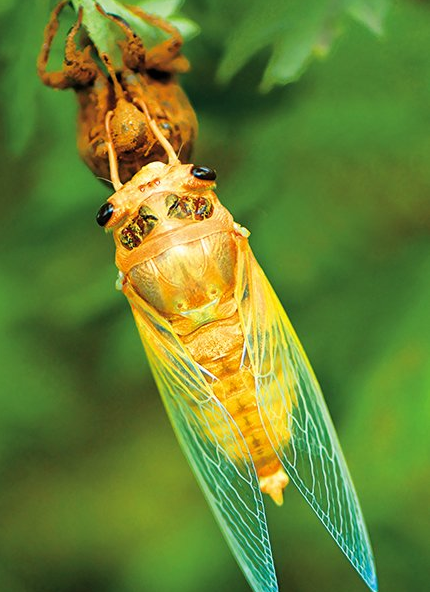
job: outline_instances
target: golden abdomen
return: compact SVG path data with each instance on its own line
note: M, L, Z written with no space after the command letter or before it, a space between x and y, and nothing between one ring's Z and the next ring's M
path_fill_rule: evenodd
M279 460L272 446L260 417L256 397L254 376L242 361L244 348L244 339L237 310L230 318L218 320L204 326L190 334L180 337L194 359L209 373L215 378L211 385L216 396L232 416L245 440L256 467L258 476L263 477L276 473L281 467ZM207 378L211 381L209 374Z

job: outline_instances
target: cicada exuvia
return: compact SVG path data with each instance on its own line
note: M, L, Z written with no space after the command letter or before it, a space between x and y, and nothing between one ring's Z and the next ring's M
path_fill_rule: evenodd
M319 386L306 356L281 304L254 257L248 242L248 231L236 223L214 193L216 172L208 167L180 163L173 149L142 105L154 134L168 155L168 163L154 162L147 165L123 186L119 180L113 143L108 143L113 184L116 191L98 211L97 222L113 232L116 248L116 261L119 271L118 286L128 299L160 393L181 446L239 564L255 592L272 592L278 589L268 534L262 493L269 494L278 505L282 504L284 488L291 479L371 590L377 590L377 584L372 551L357 496ZM109 116L106 123L109 138Z
M147 163L165 159L165 153L148 128L145 116L139 108L137 102L144 100L150 113L162 129L163 133L185 161L189 158L197 132L198 125L195 113L185 93L177 80L177 75L190 69L188 61L181 53L182 37L174 27L162 19L146 13L136 5L127 7L130 13L165 33L166 39L150 49L146 48L142 40L125 20L116 15L105 13L100 6L96 5L103 18L113 22L125 38L119 42L123 64L115 70L108 55L101 53L98 57L95 47L87 36L79 37L82 28L83 10L79 10L77 19L66 37L64 65L60 71L48 71L47 67L53 41L58 31L60 14L68 4L68 0L62 0L54 9L45 30L44 40L38 59L38 73L44 84L57 89L74 88L79 103L77 144L80 155L95 175L103 179L109 175L109 168L104 123L107 112L112 111L111 128L112 141L118 158L118 166L122 178L128 180Z

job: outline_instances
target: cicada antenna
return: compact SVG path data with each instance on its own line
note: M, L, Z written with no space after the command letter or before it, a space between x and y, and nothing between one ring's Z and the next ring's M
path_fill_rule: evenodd
M160 143L166 152L168 157L168 164L172 165L180 163L178 156L177 156L173 147L167 139L162 133L155 120L152 118L144 101L140 99L135 98L133 102L141 108L147 118L148 124L159 143Z
M118 164L116 151L114 146L111 134L110 126L110 122L113 115L113 111L109 111L106 115L105 120L106 137L107 137L106 143L108 155L111 181L115 190L118 191L123 185L120 179L118 169Z
M177 154L178 159L179 159L181 152L184 146L184 141L182 141Z
M115 191L118 191L123 185L120 179L118 169L118 161L116 152L112 137L110 124L114 113L111 109L106 115L105 122L106 138L105 142L107 148L111 180ZM124 99L124 92L117 78L116 73L109 57L107 54L99 54L104 63L113 83L116 100Z

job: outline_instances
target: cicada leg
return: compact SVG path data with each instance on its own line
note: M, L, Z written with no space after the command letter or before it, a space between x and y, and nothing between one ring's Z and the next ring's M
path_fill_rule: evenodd
M126 20L119 16L111 13L106 13L101 6L97 4L97 10L107 18L116 24L126 36L126 41L119 41L118 44L121 48L124 65L131 70L140 72L144 72L146 57L146 52L141 39L134 32Z
M151 69L174 73L183 73L189 70L189 62L180 52L183 42L182 37L179 32L175 27L159 17L154 16L147 13L137 6L132 5L128 5L127 8L138 17L150 24L168 33L170 37L158 45L152 48L146 52L146 61L145 66L147 70Z
M106 53L101 53L100 56L112 81L116 100L124 99L124 92L116 74L115 70L109 57Z
M51 72L46 71L53 40L59 28L59 18L60 14L66 5L69 4L68 0L62 0L54 9L51 14L49 22L45 28L43 45L38 57L37 66L38 74L45 85L60 89L64 89L74 87L85 86L92 82L98 73L98 69L95 63L90 56L91 48L89 45L82 51L78 49L75 43L75 37L82 23L82 17L83 13L82 8L79 9L77 21L73 26L67 36L65 48L65 57L63 70Z

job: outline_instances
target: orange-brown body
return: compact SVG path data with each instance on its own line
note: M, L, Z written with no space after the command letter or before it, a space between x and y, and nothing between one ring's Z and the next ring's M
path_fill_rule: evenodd
M105 118L108 111L113 110L112 125L112 139L118 159L119 174L122 180L127 181L149 162L166 160L166 154L148 127L146 117L133 102L136 99L144 100L151 114L161 127L165 136L185 161L189 159L198 128L196 116L192 107L174 75L167 73L158 79L144 72L134 72L124 69L121 74L121 87L124 92L124 97L117 99L113 85L103 73L99 72L96 81L90 86L76 89L79 102L77 144L80 155L96 176L109 179L109 167L106 143Z
M185 93L177 80L177 74L185 72L189 69L189 61L180 53L182 39L178 31L162 19L145 13L137 6L128 6L129 11L169 36L166 40L149 49L144 44L125 21L98 8L103 17L114 22L126 37L124 41L120 41L123 61L122 67L113 68L110 57L105 54L100 55L107 69L103 69L93 57L93 46L89 38L85 37L83 50L75 40L82 24L83 12L79 11L78 20L67 35L63 68L59 71L47 72L47 66L53 40L59 28L59 17L63 9L69 4L67 0L62 0L53 11L45 30L44 41L38 60L38 72L44 84L59 89L74 88L79 102L77 144L80 155L95 175L108 180L110 175L107 144L106 115L111 111L111 139L117 156L119 173L123 181L127 181L144 166L150 162L166 160L166 153L151 131L144 113L136 106L136 102L144 102L153 119L157 122L164 135L183 160L188 161L197 133L198 126L195 113Z

